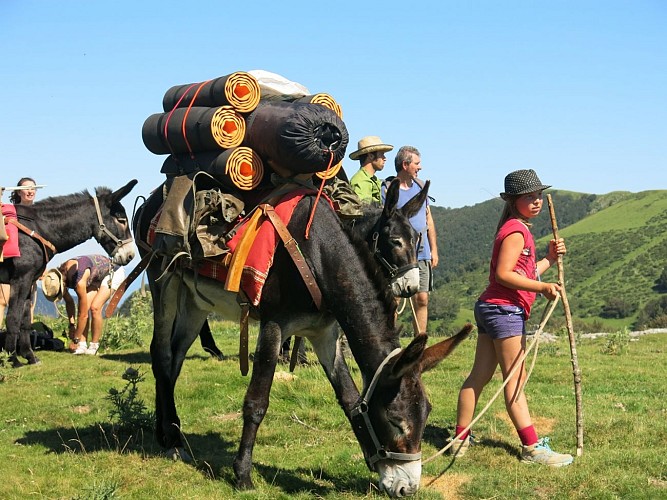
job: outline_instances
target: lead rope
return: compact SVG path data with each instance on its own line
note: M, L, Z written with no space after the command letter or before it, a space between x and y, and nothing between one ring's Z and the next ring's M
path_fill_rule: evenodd
M557 295L556 297L545 310L540 324L534 335L534 339L510 372L505 379L500 387L486 405L472 421L468 426L467 426L445 446L433 455L422 462L422 466L433 460L437 457L442 455L445 451L452 447L457 439L460 440L462 436L472 428L472 427L484 414L501 393L509 380L523 363L523 362L532 349L537 346L539 339L544 327L555 308L561 295ZM526 379L521 388L522 390L532 373L537 352L536 350L530 370L527 374ZM436 477L428 484L431 484L438 478Z

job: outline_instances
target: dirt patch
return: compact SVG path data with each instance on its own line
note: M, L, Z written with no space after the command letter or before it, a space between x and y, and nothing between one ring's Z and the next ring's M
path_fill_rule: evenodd
M291 381L295 379L296 378L294 374L288 372L282 371L276 371L274 375L274 381Z
M73 407L72 411L75 413L80 414L87 414L91 412L90 406L86 405L80 405L82 406L77 406Z
M220 422L229 421L239 419L241 418L241 413L239 412L233 412L235 413L219 414L214 415L211 419L212 420Z
M463 498L460 493L461 487L471 482L472 480L472 476L461 474L445 473L437 477L423 476L422 475L421 488L436 491L440 493L449 500L459 500Z

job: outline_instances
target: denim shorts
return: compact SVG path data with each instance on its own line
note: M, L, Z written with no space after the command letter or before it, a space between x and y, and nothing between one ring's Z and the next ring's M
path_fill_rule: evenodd
M502 339L526 334L524 316L524 309L518 306L500 305L477 301L474 308L474 314L479 334L488 334L493 339Z

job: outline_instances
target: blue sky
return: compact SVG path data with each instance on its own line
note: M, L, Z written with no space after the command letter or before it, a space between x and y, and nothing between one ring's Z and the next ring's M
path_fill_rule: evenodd
M393 155L400 145L412 144L422 151L422 178L431 180L435 205L455 208L486 201L502 191L504 174L518 168L535 168L543 182L560 189L599 194L620 190L667 189L667 1L512 1L354 2L272 2L180 1L0 0L0 52L2 56L0 143L2 147L0 185L12 185L25 174L48 186L37 193L40 198L104 186L118 188L132 178L140 180L131 195L146 195L164 179L159 171L165 157L152 154L142 145L141 128L147 116L161 111L163 93L173 85L201 81L237 72L263 68L305 85L312 93L327 92L341 105L350 137L349 154L363 135L377 135L397 148L390 154L382 177L394 174ZM343 166L350 175L359 164L346 159Z

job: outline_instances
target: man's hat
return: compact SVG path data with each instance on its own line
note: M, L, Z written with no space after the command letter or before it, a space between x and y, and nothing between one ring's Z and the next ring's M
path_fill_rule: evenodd
M47 271L43 277L41 285L43 293L48 300L53 302L63 297L64 289L64 282L62 274L58 269L54 268Z
M350 154L349 155L350 160L357 160L361 156L369 153L378 151L383 152L391 151L393 149L393 145L384 144L381 139L377 136L367 136L358 141L358 149Z
M552 186L542 184L535 171L531 169L515 170L508 174L504 180L505 192L500 193L501 198L506 200L510 197L530 193L547 189Z

